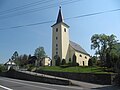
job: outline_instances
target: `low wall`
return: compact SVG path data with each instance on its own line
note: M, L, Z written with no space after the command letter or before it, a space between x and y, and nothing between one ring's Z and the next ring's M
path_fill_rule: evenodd
M74 80L87 82L92 83L101 84L106 85L110 85L114 83L113 81L116 75L117 74L101 74L87 73L77 73L63 72L49 71L36 71L39 73L51 75L55 76L60 77L66 78Z
M71 85L71 82L69 80L65 80L54 78L50 78L42 76L32 75L20 72L12 70L13 71L3 72L5 73L0 73L0 76L3 76L11 78L25 80L32 81L46 83L54 84L65 85Z

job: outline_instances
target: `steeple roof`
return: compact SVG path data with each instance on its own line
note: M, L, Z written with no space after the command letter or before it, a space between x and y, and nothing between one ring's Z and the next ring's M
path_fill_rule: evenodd
M65 23L64 22L63 15L62 14L61 5L59 8L59 11L56 23L53 25L52 26L52 27L60 23L61 23L67 27L69 28L69 26Z
M57 19L56 24L63 22L64 22L62 13L61 9L61 5L59 8L59 11Z

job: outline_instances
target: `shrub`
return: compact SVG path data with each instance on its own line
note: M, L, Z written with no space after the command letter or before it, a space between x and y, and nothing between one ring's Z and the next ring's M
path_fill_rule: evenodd
M62 59L61 65L65 65L66 64L66 60L64 59Z
M58 57L56 61L56 66L60 66L61 60L59 56Z
M34 67L35 69L35 66L31 64L28 64L27 67L28 71L31 71Z
M0 72L2 72L6 70L5 66L4 65L0 65Z

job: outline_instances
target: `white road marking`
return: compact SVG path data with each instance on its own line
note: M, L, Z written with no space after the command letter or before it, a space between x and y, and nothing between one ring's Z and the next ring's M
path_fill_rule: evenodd
M7 87L0 85L0 89L1 88L8 90L14 90Z

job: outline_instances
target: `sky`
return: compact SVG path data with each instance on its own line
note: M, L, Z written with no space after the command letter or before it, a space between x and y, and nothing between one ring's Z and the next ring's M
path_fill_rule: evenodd
M56 19L57 19L58 11L60 3L59 2L60 0L8 0L0 0L0 63L5 63L12 55L15 51L17 51L19 55L25 54L29 55L29 54L33 55L36 48L40 47L38 46L43 46L47 55L51 58L52 50L52 30L51 26L54 24ZM93 34L105 34L109 35L113 34L117 36L117 40L120 40L120 11L106 12L107 11L111 10L120 9L120 0L61 0L62 12L66 23L70 26L69 33L70 31L70 40L75 42L81 45L90 55L94 55L94 50L91 50L90 45L91 47L91 42L90 40ZM104 12L105 10L105 13L98 14L94 15L81 17L77 18L72 18L78 16L91 14L100 12ZM35 24L36 23L42 23L42 24L32 25ZM50 6L49 8L49 5L53 5L52 7ZM23 26L21 27L15 27L17 26ZM70 18L71 19L66 19L66 18ZM54 22L50 22L48 21L53 21ZM48 22L50 23L44 23Z

